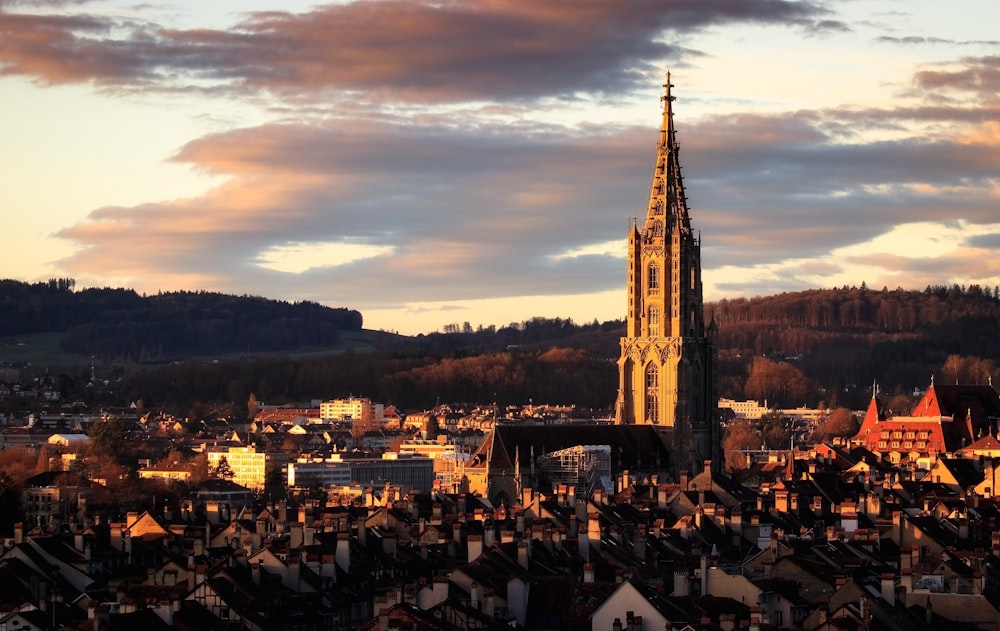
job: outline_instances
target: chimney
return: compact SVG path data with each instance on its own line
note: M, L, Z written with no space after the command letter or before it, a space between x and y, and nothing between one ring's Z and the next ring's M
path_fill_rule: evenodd
M482 554L483 546L483 535L471 534L467 538L467 546L468 552L467 561L470 563L476 559Z
M383 534L383 552L391 557L395 557L396 553L397 541L396 533L392 532L388 532Z
M588 538L599 550L601 539L600 514L595 512L588 514L588 528L587 532Z
M483 600L484 604L483 611L488 616L494 616L495 610L495 597L493 588L487 587L483 589Z
M702 554L700 558L700 574L701 572L700 581L701 595L709 595L708 576L708 554Z
M646 556L646 535L644 526L640 526L636 531L633 540L633 552L637 559L644 561Z
M900 587L908 594L912 592L913 588L913 574L911 568L903 568L900 573Z
M261 571L260 564L257 560L251 563L251 577L254 584L259 586L261 583Z
M683 563L675 563L673 573L673 596L690 596L688 569Z
M585 563L583 567L583 583L594 583L594 569L593 565L589 563Z
M529 542L524 540L523 540L518 543L517 551L518 555L518 563L523 569L527 570L529 566Z
M342 569L346 573L350 571L350 534L341 532L337 534L335 554L335 559L336 565Z
M657 506L660 508L666 508L667 504L667 490L666 485L659 485L657 488Z
M679 475L680 478L679 482L681 491L687 491L689 486L689 474L688 470L682 470Z
M358 544L361 548L365 548L367 544L367 528L365 519L363 517L356 520L356 529L357 533L356 535Z
M480 608L480 587L478 582L473 581L470 587L470 597L471 605L472 609L479 610Z
M289 548L294 549L300 548L303 544L303 522L292 522L289 541Z
M881 576L881 594L883 599L891 606L895 606L895 596L894 573L883 573Z

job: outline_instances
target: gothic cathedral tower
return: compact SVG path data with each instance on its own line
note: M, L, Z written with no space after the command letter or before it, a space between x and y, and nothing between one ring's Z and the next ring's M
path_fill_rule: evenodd
M620 339L619 387L616 409L616 422L622 424L652 424L672 433L676 469L701 471L705 461L712 460L715 469L721 464L719 453L720 435L717 410L715 326L714 319L707 327L704 321L699 237L692 230L678 157L679 151L673 119L670 77L669 72L664 88L662 121L650 196L643 223L634 222L628 237L628 301L625 337Z

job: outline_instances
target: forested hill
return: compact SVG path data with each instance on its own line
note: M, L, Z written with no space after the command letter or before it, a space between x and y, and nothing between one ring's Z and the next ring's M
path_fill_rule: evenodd
M177 292L145 297L125 289L74 290L70 280L30 285L13 281L0 281L0 337L58 330L64 351L96 357L106 365L127 360L196 359L250 351L255 361L214 365L194 362L133 376L125 396L161 402L191 399L214 403L222 391L230 392L228 401L242 405L251 391L260 399L276 403L360 393L405 407L431 406L435 401L539 401L611 406L615 396L622 321L576 323L567 318L536 318L503 326L449 325L444 331L411 337L379 336L381 352L293 359L286 356L296 350L336 349L344 331L359 337L379 337L362 329L362 315L358 311L201 292ZM863 409L876 381L883 394L905 393L927 386L933 376L944 382L982 383L1000 378L1000 291L976 286L930 287L922 291L874 289L861 286L708 302L704 313L719 324L719 395L724 397L765 400L780 407L825 403Z
M766 358L789 363L827 392L864 389L876 380L884 393L926 386L934 375L968 383L985 383L995 372L1000 356L1000 290L977 286L927 287L924 291L873 289L861 287L795 292L766 297L724 300L707 307L718 323L721 366L720 385L723 391L733 392L741 382L749 390L750 358ZM755 398L762 393L750 391L747 395Z
M117 360L147 361L238 352L273 352L336 345L341 332L362 330L362 315L356 310L326 307L313 302L290 303L251 296L237 296L208 292L171 292L142 297L131 289L94 288L76 291L73 279L55 279L47 282L30 284L13 280L0 280L0 335L5 337L46 332L63 332L61 343L63 351Z

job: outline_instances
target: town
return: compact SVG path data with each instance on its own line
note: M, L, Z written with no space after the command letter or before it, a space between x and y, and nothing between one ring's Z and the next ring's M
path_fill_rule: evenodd
M4 419L0 454L3 548L0 557L0 631L58 629L105 631L115 629L378 630L530 629L620 631L904 630L954 628L1000 629L1000 505L996 498L1000 399L990 380L984 384L924 383L907 412L892 410L873 383L868 407L839 416L834 409L770 408L766 402L719 398L715 320L703 312L700 236L692 229L681 175L668 74L649 205L628 233L627 315L619 349L617 397L604 418L552 403L443 403L426 410L401 410L363 395L274 406L250 396L244 418L185 419L146 408L140 400L121 410L42 412ZM3 387L0 396L60 404L58 389L44 381Z

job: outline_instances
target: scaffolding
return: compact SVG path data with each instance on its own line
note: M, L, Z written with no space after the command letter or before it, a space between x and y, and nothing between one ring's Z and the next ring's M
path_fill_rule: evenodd
M538 458L538 467L542 478L556 488L560 485L573 485L587 494L593 491L599 481L604 488L611 476L611 450L609 445L579 445L549 453Z

